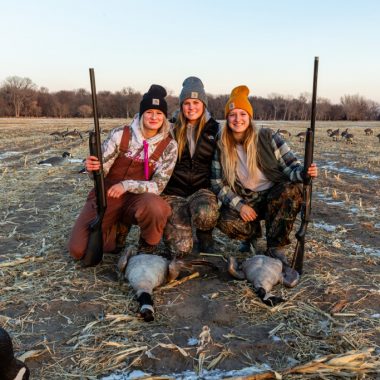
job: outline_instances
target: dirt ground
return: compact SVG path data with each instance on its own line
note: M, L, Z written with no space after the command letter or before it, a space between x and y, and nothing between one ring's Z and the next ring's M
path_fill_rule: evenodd
M233 255L244 258L238 251L239 242L230 240L215 230L216 245L219 256L206 257L217 265L218 270L200 269L199 276L171 288L158 289L155 293L156 321L147 324L138 316L138 305L128 284L119 281L116 266L118 255L106 254L102 263L95 268L84 268L69 257L66 244L72 226L92 185L87 175L78 173L88 152L87 131L93 126L92 120L0 119L0 324L12 334L16 354L26 361L34 379L99 379L106 375L126 373L136 368L164 379L169 374L192 370L202 379L202 374L215 369L230 370L253 366L262 371L271 369L279 372L322 356L373 347L375 356L380 354L380 220L379 216L380 176L380 143L376 135L380 133L380 122L355 122L317 123L314 158L320 169L320 175L313 185L312 221L308 228L304 272L297 288L289 289L279 285L273 290L276 295L282 295L288 301L272 309L261 303L248 283L234 280L227 274L224 256ZM309 125L305 122L259 122L258 126L287 129L292 135L287 142L302 160L304 145L295 135ZM38 160L61 155L66 150L72 154L72 161L56 168L37 165ZM327 128L348 130L355 135L353 144L332 140L326 133ZM53 131L62 131L80 129L83 138L66 139L50 136ZM123 124L124 120L102 120L100 124L104 130ZM127 245L135 245L139 236L135 227L128 236ZM287 376L303 378L322 378L315 374ZM374 128L374 136L365 136L364 127ZM361 378L376 378L376 373L368 374L364 371ZM265 240L261 239L258 245L265 250ZM287 251L290 258L294 249L294 244ZM333 374L326 373L324 378L335 378ZM299 225L297 220L293 234Z

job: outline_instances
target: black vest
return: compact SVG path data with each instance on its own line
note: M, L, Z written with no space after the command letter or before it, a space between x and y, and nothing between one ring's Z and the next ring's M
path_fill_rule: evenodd
M211 164L216 146L217 135L219 131L219 124L211 117L205 125L201 135L198 139L193 157L191 157L187 143L185 146L182 155L181 160L177 160L173 173L163 193L169 195L174 195L186 197L191 195L198 190L203 188L210 189Z

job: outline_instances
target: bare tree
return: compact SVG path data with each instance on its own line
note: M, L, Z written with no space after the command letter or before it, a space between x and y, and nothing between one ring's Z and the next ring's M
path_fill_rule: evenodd
M357 121L360 120L366 120L368 116L369 106L368 101L363 97L357 94L355 95L344 95L341 99L341 103L345 112L347 120Z
M316 112L317 110L316 118L319 120L325 120L323 121L331 120L331 103L329 99L323 98L317 98L317 103Z
M36 86L31 79L27 78L22 78L17 76L13 76L7 78L4 82L3 87L7 97L8 101L12 106L14 110L14 116L19 117L24 108L29 106L27 103L32 101L35 95Z
M290 120L292 115L293 109L292 105L292 101L293 99L291 95L288 95L283 98L283 103L284 111L283 120Z
M299 110L299 114L298 116L300 120L307 120L308 118L309 108L310 108L308 104L310 102L311 104L311 94L307 92L302 92L304 93L301 93L298 99Z
M85 118L90 117L91 117L92 113L92 108L91 106L87 104L83 104L78 107L78 112L81 116Z
M271 102L273 109L273 120L277 120L278 116L278 112L279 112L281 107L283 104L283 96L279 94L275 93L272 93L268 95L268 97Z

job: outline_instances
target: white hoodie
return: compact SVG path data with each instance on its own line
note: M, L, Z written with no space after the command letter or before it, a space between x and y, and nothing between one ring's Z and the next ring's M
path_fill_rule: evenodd
M133 193L142 193L149 192L159 195L164 189L174 169L177 158L177 145L176 141L172 139L157 162L157 166L150 181L132 180L125 180L121 182L127 191ZM120 147L124 126L112 130L107 139L102 143L103 163L103 168L105 176L107 175L120 152ZM138 151L142 148L145 139L142 134L139 123L139 114L136 114L131 124L131 131L130 142L128 150L125 154L126 157L134 157ZM148 146L148 156L151 156L160 142L168 136L169 132L161 130L158 134L151 138L146 139ZM144 161L144 152L142 149L140 154L133 159Z

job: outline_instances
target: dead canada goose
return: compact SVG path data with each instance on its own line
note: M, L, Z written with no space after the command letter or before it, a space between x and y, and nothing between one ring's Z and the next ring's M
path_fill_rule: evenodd
M282 298L271 295L270 292L275 285L281 283L290 288L296 286L299 280L299 274L293 269L287 266L284 266L281 260L263 255L257 255L247 259L241 265L241 270L238 270L237 262L235 257L229 257L228 262L228 272L234 277L241 280L246 279L253 284L254 287L257 294L264 303L270 306L286 301Z
M326 132L329 137L332 132L332 129L327 129L327 131Z
M212 263L205 260L195 260L188 262L181 260L174 259L170 261L161 256L150 254L137 254L134 248L129 247L121 257L118 262L118 268L121 274L130 284L136 293L137 299L140 305L140 314L146 322L154 321L154 311L152 295L154 289L168 282L175 280L183 270L189 272L194 271L194 265L205 265L215 267Z
M10 337L6 330L0 327L0 380L28 380L30 375L28 367L22 362L14 357L13 345Z
M38 162L39 165L54 166L58 166L68 162L68 158L72 156L71 155L69 152L64 152L61 157L55 156L57 157L51 157L49 158Z
M367 128L364 130L366 136L367 135L373 135L374 132L373 131L371 128Z

